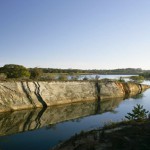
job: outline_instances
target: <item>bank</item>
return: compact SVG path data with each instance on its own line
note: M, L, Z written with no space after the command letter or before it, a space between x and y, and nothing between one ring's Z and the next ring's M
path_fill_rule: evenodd
M65 142L62 143L51 149L49 150L148 150L150 149L150 145L149 141L150 137L150 121L148 118L147 120L143 120L139 122L133 121L126 121L115 124L108 125L108 126L101 129L98 129L87 132L82 132L78 135L76 135L71 138Z

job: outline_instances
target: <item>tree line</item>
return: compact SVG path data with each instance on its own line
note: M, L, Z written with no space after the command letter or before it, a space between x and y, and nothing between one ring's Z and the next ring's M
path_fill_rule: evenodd
M80 74L84 73L82 74L101 74L105 75L110 74L110 75L114 74L115 76L115 74L130 75L137 75L141 73L145 72L145 70L143 70L140 68L131 68L119 69L105 70L107 69L103 70L93 69L89 70L75 69L63 69L47 68L40 68L42 69L44 73L64 73L73 74L75 73Z
M101 74L105 75L110 74L131 75L138 75L150 77L150 71L146 71L141 69L142 68L128 68L122 69L104 70L100 70L94 69L90 70L74 69L67 69L43 68L36 68L38 67L32 68L27 68L21 65L13 64L7 64L2 67L0 67L0 73L5 75L8 78L25 78L36 79L43 75L44 74L67 74L71 75L78 74Z

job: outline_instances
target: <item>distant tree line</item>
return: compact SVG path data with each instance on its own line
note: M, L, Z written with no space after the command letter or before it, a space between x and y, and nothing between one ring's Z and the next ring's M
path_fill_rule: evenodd
M55 74L59 74L59 77L58 75L57 79L63 80L65 80L68 78L64 75L72 75L72 80L73 78L75 79L78 77L73 75L87 74L94 74L113 75L117 74L124 75L136 75L141 74L139 75L146 77L144 76L150 77L150 71L146 71L139 68L128 68L122 69L104 70L100 70L94 69L90 70L74 69L64 69L46 68L27 68L21 65L13 64L8 64L1 67L0 68L0 78L13 78L34 79L38 79L40 76L40 78L51 79L51 80L56 79L56 78L54 75Z
M150 72L149 71L145 71L147 72L144 72L138 75L145 77L143 78L147 79L150 79Z
M84 73L82 74L99 74L108 75L106 74L110 75L108 74L112 75L110 74L116 75L114 74L127 75L137 75L141 73L146 72L140 68L129 68L121 69L105 70L100 70L94 69L90 70L74 69L62 69L46 68L40 68L42 69L44 73L64 73L73 74L75 73L80 74Z

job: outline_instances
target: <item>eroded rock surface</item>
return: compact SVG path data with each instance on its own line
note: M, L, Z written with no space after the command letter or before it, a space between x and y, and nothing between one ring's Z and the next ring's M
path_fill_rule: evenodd
M95 83L97 82L83 81L76 81L58 82L60 81L54 82L43 82L39 81L41 82L0 82L0 112L10 111L13 110L17 110L33 108L44 107L69 103L80 102L85 101L96 100L100 99L101 101L108 98L127 97L140 93L149 88L149 87L150 86L133 83L124 83L116 81L101 82Z

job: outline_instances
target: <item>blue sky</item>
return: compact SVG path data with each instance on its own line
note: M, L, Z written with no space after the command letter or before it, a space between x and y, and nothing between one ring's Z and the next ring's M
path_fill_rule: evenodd
M19 64L29 67L69 68L96 69L134 68L150 69L150 64L149 60L150 54L150 0L0 0L0 66L7 64Z

